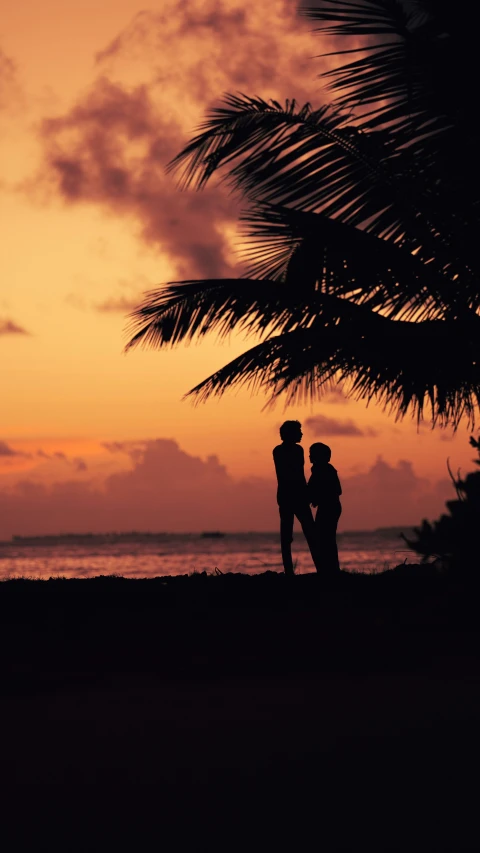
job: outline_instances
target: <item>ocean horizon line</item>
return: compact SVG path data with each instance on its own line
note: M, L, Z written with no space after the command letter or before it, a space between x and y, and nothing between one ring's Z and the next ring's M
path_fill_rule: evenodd
M14 534L10 539L0 540L0 546L7 546L36 543L60 544L75 541L107 541L150 540L168 537L195 538L222 538L239 536L243 537L248 536L258 537L265 536L278 536L278 530L265 530L261 531L243 530L213 530L169 531L143 531L133 530L129 531L81 532L73 532L50 534ZM415 526L410 524L370 528L363 528L339 531L338 536L388 535L393 536L412 531Z

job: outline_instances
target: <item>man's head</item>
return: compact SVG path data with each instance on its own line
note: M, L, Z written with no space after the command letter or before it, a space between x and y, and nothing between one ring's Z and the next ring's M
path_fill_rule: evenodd
M280 436L283 442L284 441L297 443L301 441L303 436L301 424L298 420L287 420L280 426Z
M318 442L311 445L309 452L310 461L314 464L316 463L325 464L329 463L331 458L331 451L330 447L323 443Z

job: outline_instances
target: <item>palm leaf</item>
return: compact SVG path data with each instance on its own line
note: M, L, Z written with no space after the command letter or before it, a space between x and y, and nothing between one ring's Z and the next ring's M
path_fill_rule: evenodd
M395 152L389 133L363 133L342 115L324 108L313 112L308 104L298 110L294 102L288 102L286 107L243 96L227 96L225 107L214 110L203 131L172 161L171 168L179 170L185 184L190 184L197 176L197 187L204 186L216 169L230 165L228 181L255 203L279 204L299 210L318 212L387 239L401 242L411 251L419 252L425 262L435 262L439 270L450 269L451 277L458 275L460 265L454 263L459 253L457 242L465 243L465 231L452 219L459 206L442 184L432 196L432 180L418 168L416 154L408 151ZM437 219L441 216L447 225L439 232Z
M323 0L307 13L321 24L322 35L355 39L354 46L336 52L349 58L326 76L336 99L333 106L317 109L288 100L285 105L243 95L227 95L224 104L212 111L198 133L169 166L178 172L183 186L203 187L219 169L232 189L241 192L252 205L243 218L248 241L245 248L246 278L240 279L177 282L146 295L144 303L131 315L129 348L139 345L170 346L214 333L223 338L233 330L260 337L260 342L191 390L192 399L201 400L242 384L268 391L272 400L284 393L288 402L315 398L332 381L344 382L355 397L378 400L402 415L410 408L420 419L428 408L434 420L457 424L463 415L472 420L480 389L478 232L480 203L480 179L478 175L478 135L471 107L473 82L476 78L475 30L472 26L465 40L446 0Z
M354 313L341 324L325 325L322 318L308 328L301 328L269 338L242 354L191 390L189 394L197 403L236 387L246 386L254 391L264 391L270 395L269 402L274 403L280 395L286 395L286 405L319 399L325 388L336 382L342 383L349 396L365 400L375 400L400 416L411 410L420 421L428 408L434 422L456 426L464 416L473 424L475 411L480 401L480 369L479 318L468 339L458 324L434 321L419 324L389 321L377 314L363 315L361 325L357 322Z
M221 340L233 331L258 336L289 332L294 329L308 327L321 316L323 323L334 325L351 316L351 311L356 310L355 316L357 323L372 310L368 306L356 305L341 297L308 287L302 294L287 281L283 282L253 279L225 279L217 280L189 281L172 283L163 288L147 293L143 303L131 314L127 332L131 336L126 346L127 350L140 346L166 347L201 339L206 334L217 334Z
M458 288L448 275L440 272L431 264L425 265L420 257L413 255L406 248L317 213L309 213L279 206L260 205L243 216L249 240L243 252L248 276L289 282L299 294L318 290L338 295L382 309L386 316L408 319L415 315L423 319L444 316ZM476 307L477 303L469 304L468 295L465 300L468 307Z
M131 316L127 349L140 345L166 346L216 333L221 339L233 331L264 335L267 329L278 332L309 324L317 317L338 320L345 316L349 304L363 305L389 318L406 320L449 319L457 317L461 305L474 310L476 305L467 292L461 301L455 283L437 273L433 265L424 265L420 259L396 245L320 215L264 206L248 214L246 218L252 240L245 255L250 264L249 276L243 279L209 280L177 282L146 294L144 301Z
M302 12L321 25L316 29L324 36L355 40L348 53L359 55L354 61L341 64L323 75L337 97L335 103L340 106L364 111L369 104L373 109L364 117L363 124L371 128L383 124L395 125L395 132L412 140L426 133L427 137L454 130L460 116L468 114L472 83L476 79L475 28L467 25L473 9L461 0L453 15L448 0L421 0L409 3L398 0L319 0L318 4ZM339 49L334 55L341 55L345 52Z

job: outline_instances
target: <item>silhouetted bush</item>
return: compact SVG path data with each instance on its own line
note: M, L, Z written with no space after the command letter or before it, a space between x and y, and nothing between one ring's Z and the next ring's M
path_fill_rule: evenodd
M456 479L450 472L457 494L457 499L446 502L448 512L432 523L424 519L420 528L414 528L415 539L410 540L403 536L408 545L421 555L424 562L428 559L434 557L441 560L447 568L459 571L472 571L479 563L480 496L480 471L472 471L462 480L459 472ZM473 461L480 467L480 435L477 440L471 436L470 443L477 451L479 458Z

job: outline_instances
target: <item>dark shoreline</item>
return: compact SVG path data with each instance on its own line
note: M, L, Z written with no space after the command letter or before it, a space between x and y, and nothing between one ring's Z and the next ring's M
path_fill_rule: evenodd
M119 849L129 836L131 849L149 849L153 841L168 850L303 850L456 851L475 849L477 828L476 781L480 750L480 632L477 582L437 574L432 567L404 566L380 575L342 575L333 585L312 574L289 579L281 575L198 575L138 580L110 577L45 581L13 580L0 583L0 656L2 664L0 703L5 739L2 750L2 776L19 801L29 792L43 816L53 809L58 832L65 822L65 845L76 801L89 804L76 831L88 833L80 849Z

